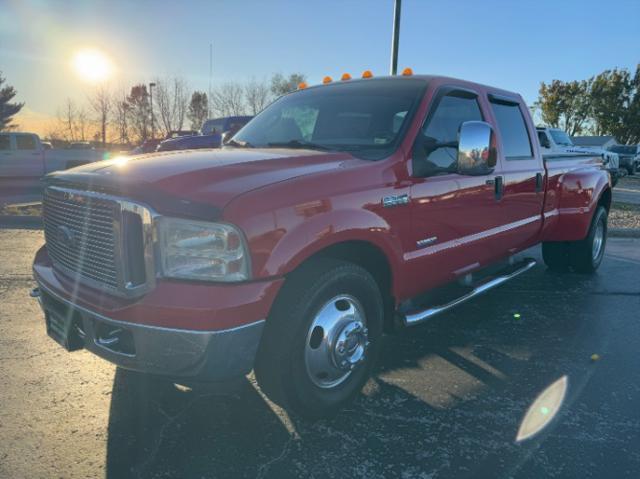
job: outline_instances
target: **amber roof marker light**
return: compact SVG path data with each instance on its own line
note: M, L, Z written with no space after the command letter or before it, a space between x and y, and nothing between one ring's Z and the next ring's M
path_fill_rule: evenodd
M346 81L351 80L352 77L351 76L349 73L344 73L341 77L341 81Z
M299 90L306 89L308 85L307 84L306 82L301 82L298 84L298 88Z
M365 79L372 78L373 76L371 70L365 70L362 74L362 78Z
M413 70L411 68L407 67L402 72L402 76L409 76L413 75Z
M332 82L333 81L331 77L329 76L325 76L322 81L323 84L327 84Z

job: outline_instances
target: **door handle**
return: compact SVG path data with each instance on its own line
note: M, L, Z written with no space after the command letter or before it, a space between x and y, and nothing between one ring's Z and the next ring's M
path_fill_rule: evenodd
M537 192L541 192L543 188L543 177L542 173L537 173L535 179L535 191Z
M494 189L495 199L497 200L501 200L503 196L504 190L503 176L496 176L494 180Z

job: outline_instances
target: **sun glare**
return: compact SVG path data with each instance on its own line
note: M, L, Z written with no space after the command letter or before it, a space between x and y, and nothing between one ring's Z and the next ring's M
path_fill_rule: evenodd
M73 62L73 67L75 71L82 80L92 83L95 83L107 80L111 76L113 69L112 63L104 53L94 49L84 49L79 51L74 55Z

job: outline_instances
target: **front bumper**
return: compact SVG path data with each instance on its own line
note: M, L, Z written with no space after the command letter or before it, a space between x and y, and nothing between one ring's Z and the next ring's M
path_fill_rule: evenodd
M84 348L123 368L180 379L214 381L230 379L248 373L252 368L266 318L284 279L280 278L229 285L207 284L179 281L157 281L154 289L138 299L117 298L88 287L55 270L44 246L36 255L33 267L34 277L38 285L39 301L44 311L50 336L59 324L50 318L70 318L64 325L69 329L72 324L75 345L64 344L69 350Z
M73 318L73 332L83 347L100 357L126 369L178 379L186 379L198 381L222 381L247 374L252 368L265 321L261 320L231 329L215 331L196 331L150 326L115 320L93 312L66 300L41 285L33 294L38 299L47 319L55 310Z

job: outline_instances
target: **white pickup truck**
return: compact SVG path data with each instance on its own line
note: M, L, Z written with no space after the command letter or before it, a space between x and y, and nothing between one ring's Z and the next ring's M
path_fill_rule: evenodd
M63 170L103 159L104 151L94 149L90 147L82 149L50 149L48 144L42 142L37 134L20 132L0 132L0 199L11 197L22 197L39 194L41 190L41 178L52 171Z
M565 131L558 128L542 127L537 127L537 134L544 160L551 160L555 158L561 159L566 157L587 155L592 156L595 154L601 155L603 160L603 165L610 173L612 181L612 186L615 186L620 176L619 167L619 155L613 152L597 147L586 147L574 145L572 139Z

